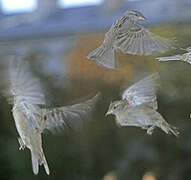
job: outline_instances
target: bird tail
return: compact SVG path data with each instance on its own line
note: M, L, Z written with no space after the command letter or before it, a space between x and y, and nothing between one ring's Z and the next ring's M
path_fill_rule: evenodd
M177 56L171 56L167 57L161 57L155 58L159 61L176 61L181 60L181 58Z
M113 48L112 47L108 49L109 48L107 48L102 45L100 46L96 49L88 54L86 57L91 60L95 61L95 63L106 68L111 69L118 69L119 67L118 63L115 59L115 53Z
M33 172L36 176L38 173L39 169L39 165L44 165L44 168L47 174L49 175L50 173L49 169L45 156L43 152L43 150L39 151L37 151L31 150L32 164Z
M161 124L160 122L160 128L167 134L172 134L176 136L177 138L179 134L179 133L178 129L176 127L169 124L165 121L164 120Z

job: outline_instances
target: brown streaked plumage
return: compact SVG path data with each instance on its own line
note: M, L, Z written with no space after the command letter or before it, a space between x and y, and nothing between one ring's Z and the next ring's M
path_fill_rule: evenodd
M89 53L86 57L91 60L95 61L99 65L111 69L118 69L119 67L118 62L115 58L115 50L120 49L124 53L138 55L150 55L156 52L162 53L174 48L175 41L172 39L168 39L157 36L152 33L141 25L136 22L138 21L147 19L140 12L136 11L126 11L122 17L113 24L109 30L105 35L104 41L101 46ZM127 25L124 24L128 21Z
M109 30L105 35L104 41L103 41L102 45L97 48L91 52L86 56L89 60L91 60L95 61L95 63L106 68L111 69L118 69L119 67L118 63L115 58L115 49L114 45L115 39L118 33L119 28L124 24L127 18L126 16L123 16L113 24Z

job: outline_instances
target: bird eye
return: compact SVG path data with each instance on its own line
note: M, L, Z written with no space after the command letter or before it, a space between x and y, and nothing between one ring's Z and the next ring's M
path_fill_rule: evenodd
M118 106L114 106L113 109L116 109L117 107Z

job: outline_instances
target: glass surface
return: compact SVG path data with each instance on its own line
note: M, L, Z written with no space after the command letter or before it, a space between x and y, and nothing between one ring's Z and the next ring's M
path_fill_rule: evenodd
M22 12L30 12L35 10L37 6L37 0L1 0L2 8L4 13L8 14Z
M98 92L103 93L91 118L85 120L82 128L78 130L66 129L54 134L48 131L43 133L43 147L50 170L50 176L46 175L43 166L39 170L39 174L35 176L32 171L30 151L26 148L22 151L19 150L18 135L12 114L11 107L1 92L0 101L0 179L7 180L41 180L46 179L63 180L190 180L191 160L191 122L190 118L191 110L191 64L179 61L167 62L159 62L155 58L161 56L168 56L186 53L179 48L185 48L191 46L191 24L190 3L186 1L157 1L144 1L123 4L113 11L108 11L109 7L102 6L94 8L58 9L51 14L44 16L40 13L30 19L24 20L25 14L19 15L1 16L0 21L0 93L3 89L4 71L8 62L6 56L19 51L24 54L31 65L31 69L40 80L45 92L47 103L46 107L58 107L78 103L92 96ZM87 54L103 43L105 33L116 19L128 9L137 9L142 12L148 20L141 24L155 34L168 38L176 38L178 44L177 49L161 54L147 56L129 55L117 50L116 55L120 65L120 70L109 70L99 66L86 58ZM160 75L160 86L157 91L158 111L164 117L166 121L178 128L181 135L177 138L172 135L167 135L157 127L152 136L147 135L145 130L138 127L120 127L116 124L114 116L110 115L106 117L105 115L111 102L120 99L123 85L129 86L148 75L158 71ZM17 0L10 0L11 4ZM19 6L13 5L14 9Z
M99 5L104 1L102 0L59 0L59 2L60 6L66 8L75 7L86 6L95 5Z

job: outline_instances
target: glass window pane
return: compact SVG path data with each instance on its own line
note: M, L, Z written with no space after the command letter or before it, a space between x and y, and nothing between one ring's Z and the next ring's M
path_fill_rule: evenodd
M59 2L60 6L65 8L74 7L85 6L94 5L98 5L102 3L104 1L102 0L59 0Z
M37 6L37 0L1 0L3 12L8 14L12 13L25 12L30 12L35 10Z

